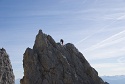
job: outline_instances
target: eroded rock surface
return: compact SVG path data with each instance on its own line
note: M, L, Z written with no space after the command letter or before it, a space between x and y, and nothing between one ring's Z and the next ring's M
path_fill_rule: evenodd
M0 50L0 84L16 84L14 83L15 81L15 77L14 76L12 67L8 54L7 54L5 49L3 48L1 49Z
M50 35L47 35L42 32L42 30L39 30L39 32L37 36L36 37L35 43L33 47L33 49L29 48L27 48L24 54L23 63L24 71L24 75L22 79L20 81L21 84L104 84L103 80L98 76L98 72L93 68L90 65L84 57L73 44L69 43L66 43L68 44L62 46L60 43L56 43Z

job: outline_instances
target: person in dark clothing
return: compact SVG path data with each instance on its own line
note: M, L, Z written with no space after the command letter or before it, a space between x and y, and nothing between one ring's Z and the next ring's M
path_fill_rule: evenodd
M5 51L5 49L3 47L1 50L0 48L1 51Z
M63 45L64 42L63 39L60 39L61 46L62 45Z

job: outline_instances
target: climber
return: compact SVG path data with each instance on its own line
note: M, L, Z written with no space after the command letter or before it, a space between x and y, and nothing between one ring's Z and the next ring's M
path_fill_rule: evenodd
M3 49L2 47L1 51L5 51L4 47Z
M63 39L60 39L61 46L62 44L63 46L63 41L64 43Z

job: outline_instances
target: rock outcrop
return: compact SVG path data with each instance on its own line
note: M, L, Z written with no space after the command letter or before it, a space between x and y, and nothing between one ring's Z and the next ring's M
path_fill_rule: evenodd
M15 84L14 81L15 83L15 78L13 72L13 71L10 60L8 54L7 54L5 49L3 48L1 49L0 50L0 84Z
M56 43L50 35L47 35L42 32L42 30L39 30L39 32L37 36L36 37L35 43L33 47L33 49L29 48L27 48L24 54L23 60L24 74L23 78L20 81L21 84L104 84L104 81L98 76L98 72L93 68L90 65L84 57L73 44L69 43L62 45L60 43Z

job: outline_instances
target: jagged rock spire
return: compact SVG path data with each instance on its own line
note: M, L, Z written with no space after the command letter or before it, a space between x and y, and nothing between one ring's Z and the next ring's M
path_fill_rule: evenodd
M35 43L33 49L37 50L41 50L39 49L43 50L47 45L47 40L46 39L47 35L42 32L42 30L39 30L39 31L36 37Z
M51 46L56 47L56 43L53 38L49 35L43 33L42 30L39 30L38 34L36 36L35 45L34 43L33 49L36 50L41 50L41 51L47 48L51 45Z
M49 35L44 34L40 29L39 32L36 37L35 43L33 49L27 48L24 54L23 63L24 71L24 75L20 82L22 84L104 84L104 82L98 75L97 71L93 68L92 68L88 62L84 57L73 44L69 43L66 43L68 44L62 46L58 43L55 43L55 42L51 36Z
M7 54L5 49L3 48L1 49L0 50L0 84L15 84L14 81L15 83L15 78L13 72L13 71L10 60L8 54Z

